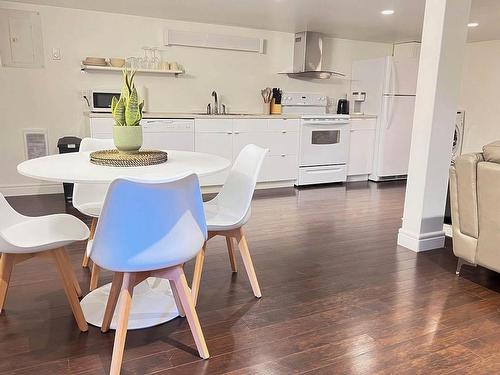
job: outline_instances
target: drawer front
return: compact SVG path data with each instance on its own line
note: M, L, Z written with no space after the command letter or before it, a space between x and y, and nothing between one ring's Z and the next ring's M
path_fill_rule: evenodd
M233 128L233 119L195 119L195 132L232 132Z
M295 180L297 176L298 160L297 155L293 155L284 155L280 156L272 155L267 155L264 160L261 172L258 181L261 182L272 181L276 181Z
M361 129L370 130L374 130L376 129L376 125L377 119L375 118L368 118L366 119L351 119L350 122L352 131L353 130L363 130Z
M299 168L298 185L305 185L326 183L341 182L345 182L347 177L346 169L346 165L334 165L332 166L308 167Z
M299 120L297 119L269 119L269 130L273 131L274 130L279 131L283 130L288 131L294 131L298 132L299 130Z
M234 122L234 131L239 132L263 132L268 130L268 119L235 119Z

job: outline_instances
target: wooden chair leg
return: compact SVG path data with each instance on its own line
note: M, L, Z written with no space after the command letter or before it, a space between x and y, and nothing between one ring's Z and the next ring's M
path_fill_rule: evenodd
M123 281L123 273L119 272L114 272L113 278L109 296L108 299L101 327L101 332L105 333L109 331L110 326L115 310L117 304L121 289Z
M182 267L178 267L172 270L173 279L178 295L186 315L187 320L195 341L200 357L204 359L209 358L209 354L199 320L195 308L194 301L186 280Z
M14 263L13 258L16 256L12 254L2 254L0 261L0 313L2 312L8 290L11 275Z
M196 258L195 268L193 274L193 278L192 282L191 291L193 299L194 306L196 306L201 282L202 271L204 262L206 247L206 241L198 254Z
M254 268L253 264L248 247L248 245L244 234L242 228L239 228L236 234L236 237L244 265L255 297L259 298L262 296L260 288Z
M91 291L95 290L97 288L100 272L100 268L97 264L93 263L91 274L91 277L89 289Z
M179 316L184 317L185 317L185 313L183 307L182 308L182 303L177 292L177 290L175 286L175 283L171 280L169 280L171 289L173 294L174 299L179 312Z
M87 240L93 240L97 223L97 218L92 218L90 230L89 239ZM87 254L86 250L85 250L82 262L82 268L88 268L89 262L89 258Z
M72 267L71 261L67 252L63 250L62 253L64 257L64 259L66 263L66 269L68 270L68 274L71 278L73 284L78 297L82 297L83 294L80 286L76 276Z
M54 259L60 276L63 284L64 290L78 326L82 332L88 331L88 326L86 321L77 296L72 279L68 272L66 264L65 257L63 253L65 250L62 248L53 250L51 252Z
M237 264L236 255L235 253L234 244L231 237L230 236L226 236L226 241L228 252L229 257L231 265L232 272L237 272Z
M123 281L120 294L121 303L119 309L119 317L115 335L112 359L110 371L110 375L119 375L120 373L123 357L128 326L129 315L132 303L133 289L135 285L135 274L131 273L125 273L123 277Z

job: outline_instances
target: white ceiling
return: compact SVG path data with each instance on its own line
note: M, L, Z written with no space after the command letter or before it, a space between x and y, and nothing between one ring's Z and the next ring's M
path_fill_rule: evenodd
M420 39L425 0L84 0L15 0L13 1L64 7L153 17L265 29L289 32L295 32L307 30L324 32L329 35L343 38L387 42L415 40ZM469 30L469 41L500 39L500 0L473 0L470 21L479 22L479 27ZM395 13L390 16L384 16L379 13L384 9L394 9Z

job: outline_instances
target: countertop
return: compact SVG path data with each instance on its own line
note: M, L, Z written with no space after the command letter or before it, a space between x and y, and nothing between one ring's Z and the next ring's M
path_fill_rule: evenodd
M300 119L301 115L295 114L266 115L264 114L238 114L216 115L211 115L196 113L166 112L144 112L143 118L148 119L205 119L217 118L218 119L231 119L235 118L258 119ZM86 115L91 118L108 118L112 117L111 113L101 113L85 112ZM363 114L351 114L350 119L368 119L377 118L377 115Z
M236 118L259 119L259 118L266 119L299 119L301 116L294 114L268 115L262 114L239 114L217 115L198 114L190 113L161 112L144 112L143 118L148 119L162 118L173 119L208 119L213 118L222 119L227 118L231 119ZM101 113L85 112L86 115L91 118L107 118L112 117L111 113Z
M377 116L376 115L366 114L351 114L350 117L352 119L368 119L377 118Z

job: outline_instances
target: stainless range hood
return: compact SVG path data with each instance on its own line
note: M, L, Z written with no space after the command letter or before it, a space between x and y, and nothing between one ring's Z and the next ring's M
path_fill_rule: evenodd
M332 76L345 77L345 74L330 70L326 70L324 66L323 51L323 43L322 34L317 32L300 32L295 34L293 65L293 72L286 72L287 75L292 78L298 78L302 77L307 78L328 79L332 77Z

